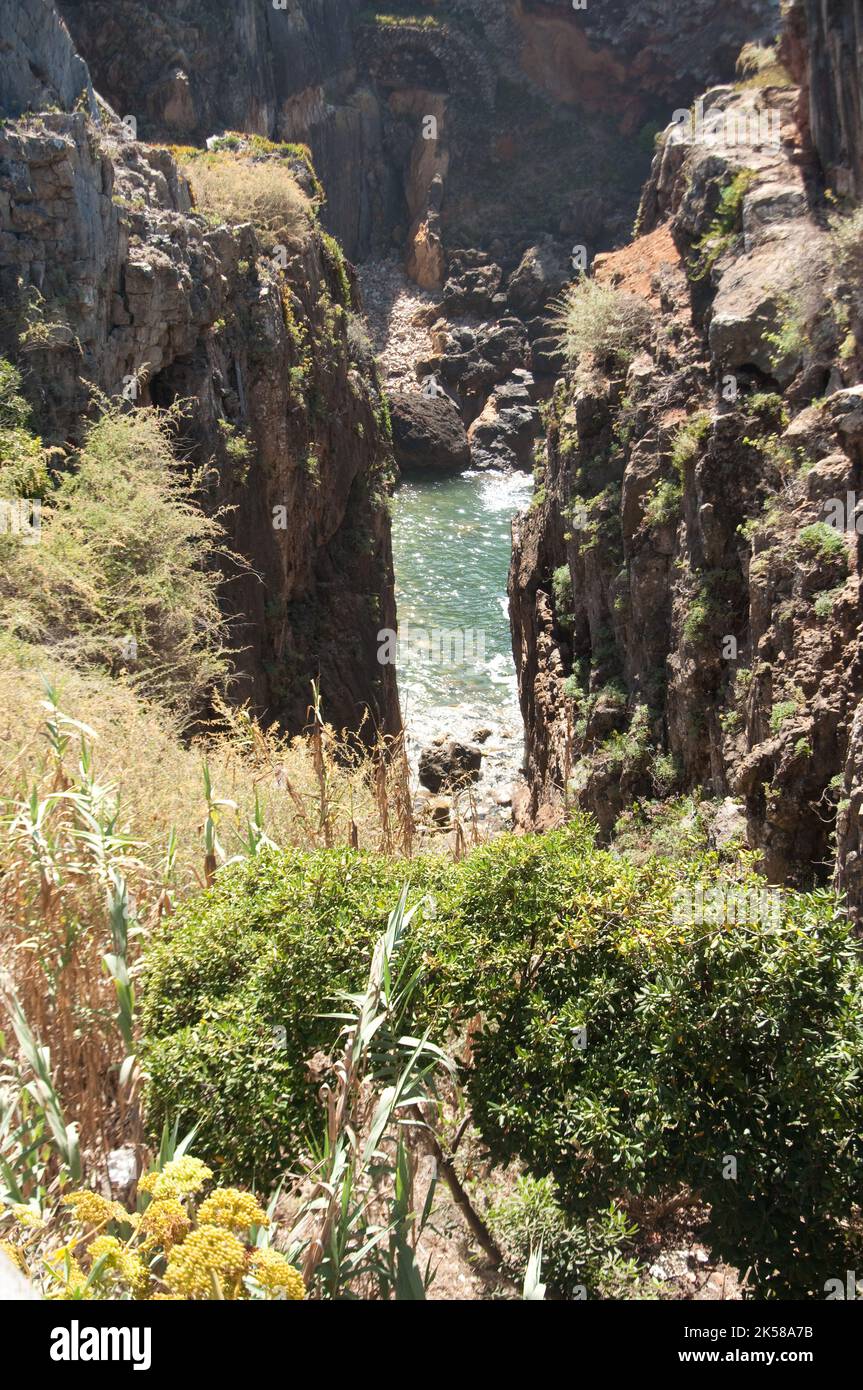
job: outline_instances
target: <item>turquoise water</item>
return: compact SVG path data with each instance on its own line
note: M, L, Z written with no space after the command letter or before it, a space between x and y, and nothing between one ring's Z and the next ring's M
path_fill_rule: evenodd
M506 587L511 551L511 520L529 501L533 482L527 475L471 472L452 478L404 481L395 492L393 520L393 540L399 628L398 677L401 701L412 757L436 735L447 733L470 740L480 727L491 729L483 781L515 775L522 758L522 734L511 645Z

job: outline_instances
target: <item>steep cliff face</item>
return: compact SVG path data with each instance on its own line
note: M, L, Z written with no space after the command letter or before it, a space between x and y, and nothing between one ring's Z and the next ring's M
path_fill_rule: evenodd
M863 446L859 353L859 288L823 208L812 200L812 163L796 123L799 93L770 87L711 92L705 110L717 112L718 140L676 129L657 155L642 205L640 236L631 247L598 260L597 281L648 306L649 319L632 333L627 354L600 349L559 380L551 413L546 465L533 509L518 523L510 589L514 640L528 740L529 797L523 811L527 822L554 818L567 798L591 808L606 833L634 798L698 787L714 798L734 797L745 813L750 843L762 851L768 873L779 880L825 871L835 859L839 812L839 868L849 883L858 879L859 797L845 759L860 741L856 712L863 685L859 646L860 557L854 510ZM766 138L768 107L781 119L781 143Z
M575 11L569 0L541 4L531 0L397 0L380 15L360 0L286 0L281 6L214 0L63 0L62 7L100 92L121 113L137 116L141 138L201 142L216 131L237 129L309 144L328 197L325 221L353 259L421 242L420 255L408 265L429 281L428 267L439 262L437 212L445 244L459 249L508 242L514 259L544 231L608 247L623 228L648 167L653 125L661 110L690 99L706 82L729 74L741 44L776 23L778 0L743 0L731 7L716 0L689 0L685 6L612 4ZM432 250L426 213L433 180L424 178L428 140L434 141L444 183L432 211ZM438 122L434 136L424 124L430 116Z
M121 116L135 115L141 139L201 143L214 133L232 129L310 145L318 173L328 190L327 225L353 259L379 249L397 215L398 189L383 156L382 110L356 69L351 27L363 0L293 0L279 7L250 0L229 3L201 0L69 0L61 6L80 52L87 57L96 87Z
M125 139L117 123L58 113L6 121L0 134L0 291L4 306L0 351L17 359L44 438L51 444L75 443L90 409L94 390L148 404L188 403L180 447L206 471L208 505L223 512L233 548L246 561L225 589L225 608L234 616L240 680L235 693L293 729L304 725L311 678L320 677L327 716L339 727L357 728L367 711L383 731L399 727L394 671L377 663L377 630L395 620L386 490L391 459L387 420L370 351L351 317L352 290L336 248L311 221L279 260L265 253L252 225L219 226L192 212L189 188L168 151ZM311 177L302 159L278 150L256 156L273 161L284 181L311 189Z
M789 47L798 57L799 77L804 84L811 138L820 158L826 180L839 193L863 197L863 3L859 0L794 0L788 10Z
M31 0L23 5L14 0L0 0L0 115L16 114L22 110L56 107L67 110L82 99L93 113L94 99L87 66L76 51L69 33L52 0Z

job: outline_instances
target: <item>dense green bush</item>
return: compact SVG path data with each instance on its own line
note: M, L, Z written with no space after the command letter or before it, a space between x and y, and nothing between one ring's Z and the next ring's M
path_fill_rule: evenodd
M341 989L360 987L368 973L371 948L397 898L399 881L409 880L422 890L435 885L435 868L418 861L398 867L379 857L337 852L313 854L269 852L222 870L213 889L181 909L163 940L151 950L143 1024L150 1041L148 1061L156 1122L164 1115L179 1116L184 1126L200 1125L195 1150L223 1166L228 1175L242 1174L261 1182L275 1179L297 1154L305 1125L318 1122L320 1111L305 1062L319 1049L329 1046L338 1026L322 1016L342 1006L334 998Z
M367 967L369 947L404 879L431 899L412 932L411 948L423 970L415 1026L430 1027L438 1041L482 1015L466 1080L477 1126L496 1161L518 1158L538 1178L553 1176L566 1209L583 1222L628 1193L652 1196L689 1189L710 1204L713 1251L745 1271L765 1290L814 1294L837 1267L838 1223L851 1215L861 1177L861 957L847 922L826 893L785 895L782 921L681 923L674 904L681 866L653 859L639 866L594 845L591 826L583 821L546 837L503 837L454 866L434 861L398 862L343 852L267 856L223 871L212 890L184 909L150 955L145 1019L154 1110L201 1126L195 1147L239 1175L272 1181L315 1112L314 1085L305 1075L305 1061L332 1037L332 1023L320 1018L336 989L358 984ZM687 868L693 884L709 888L723 871L714 857L701 854ZM764 886L742 868L738 876L746 889Z

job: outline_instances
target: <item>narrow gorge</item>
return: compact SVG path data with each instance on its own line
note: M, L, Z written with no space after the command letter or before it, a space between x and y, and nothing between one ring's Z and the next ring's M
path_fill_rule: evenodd
M863 1025L863 666L860 643L863 428L863 0L392 0L380 9L361 0L0 0L0 784L0 1297L9 1259L37 1296L174 1299L531 1298L715 1302L819 1297L859 1259ZM54 1235L99 1197L101 1215L60 1248Z

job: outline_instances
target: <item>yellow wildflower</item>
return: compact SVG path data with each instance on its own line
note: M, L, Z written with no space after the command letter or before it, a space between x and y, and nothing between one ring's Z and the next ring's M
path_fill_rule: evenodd
M83 1225L101 1226L110 1221L124 1222L128 1219L125 1210L118 1202L109 1200L97 1193L89 1190L83 1190L65 1195L62 1199L63 1204L71 1207L76 1220Z
M267 1215L252 1193L233 1188L218 1188L200 1206L198 1215L200 1223L218 1226L238 1233L246 1231L253 1225L268 1225Z
M18 1224L23 1227L42 1227L45 1223L43 1217L31 1207L26 1204L20 1203L11 1205L11 1212Z
M0 1249L22 1272L27 1273L27 1267L21 1250L10 1242L5 1240L0 1240Z
M99 1236L89 1244L88 1253L93 1265L103 1258L102 1275L113 1272L128 1287L136 1298L145 1298L149 1282L149 1272L135 1253L122 1244L118 1239L112 1236Z
M72 1253L75 1243L74 1241L70 1245L62 1247L46 1256L45 1261L47 1267L63 1285L62 1292L49 1294L49 1298L62 1299L90 1299L94 1297L92 1287L87 1288L87 1278L77 1260Z
M150 1194L153 1198L172 1197L177 1198L198 1192L213 1175L211 1170L202 1161L190 1156L184 1156L167 1162L161 1171L148 1173L142 1176L138 1184L138 1190Z
M185 1238L190 1229L191 1223L178 1198L155 1198L142 1215L138 1227L139 1232L145 1237L141 1244L147 1250L159 1245L166 1253Z
M216 1280L224 1298L236 1297L246 1261L246 1251L236 1236L221 1228L204 1224L194 1231L170 1254L164 1278L169 1289L189 1299L215 1297Z
M284 1293L285 1300L296 1301L304 1300L306 1293L305 1285L301 1273L288 1261L285 1256L274 1250L266 1248L253 1251L251 1262L251 1271L258 1284L269 1293Z

